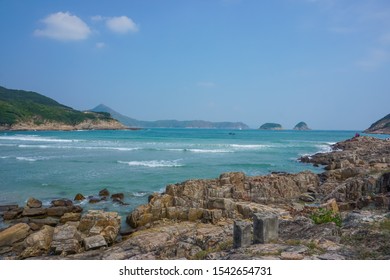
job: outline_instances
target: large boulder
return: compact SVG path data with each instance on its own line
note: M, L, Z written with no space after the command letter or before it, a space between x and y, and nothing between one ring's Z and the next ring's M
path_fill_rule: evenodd
M81 217L80 223L78 228L84 235L88 237L96 235L100 235L103 236L107 243L107 244L111 244L115 241L120 230L121 220L120 215L116 212L106 212L99 210L89 210L86 214Z
M81 233L78 231L76 226L70 224L66 224L61 226L57 226L54 230L53 237L51 244L51 250L56 254L60 254L65 255L70 254L74 254L79 252L81 248L80 243L82 239L81 237Z
M30 228L28 224L24 223L18 223L0 232L0 247L6 246L10 246L14 243L21 240L25 239L29 234L29 232Z
M54 228L50 226L44 225L41 230L32 234L25 239L24 244L24 245L26 249L22 252L21 257L21 258L25 258L39 256L46 254L49 252L51 243L53 238Z

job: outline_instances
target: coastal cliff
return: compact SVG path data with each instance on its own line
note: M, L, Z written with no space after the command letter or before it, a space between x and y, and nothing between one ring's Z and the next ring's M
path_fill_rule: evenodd
M53 201L50 207L45 207L31 198L24 207L12 206L0 206L1 217L11 226L0 232L0 258L77 259L292 259L390 259L390 216L389 212L390 190L390 141L367 137L355 137L332 146L333 152L301 157L300 162L324 166L325 171L319 175L308 171L296 174L278 173L251 177L239 172L225 173L214 179L200 180L190 180L180 183L168 185L163 193L157 193L151 196L148 203L138 207L127 216L127 222L133 228L126 232L119 230L118 214L99 211L84 213L70 201ZM234 246L234 226L239 222L249 224L252 218L259 215L272 216L278 219L278 237L270 243L249 242L245 247Z
M102 129L106 130L113 129L126 129L126 127L111 117L108 113L86 112L78 111L61 104L54 100L35 92L19 90L13 90L0 87L0 131L3 130L85 130Z
M388 115L374 123L367 129L364 131L365 133L382 134L390 134L390 114L388 114Z

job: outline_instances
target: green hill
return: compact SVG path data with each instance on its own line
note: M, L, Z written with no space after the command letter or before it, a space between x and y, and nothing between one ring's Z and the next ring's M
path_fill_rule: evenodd
M306 123L304 122L300 122L292 129L297 130L302 130L300 131L306 130L310 130L310 129Z
M112 126L113 129L117 129L122 126L107 113L83 112L75 110L67 106L63 105L52 99L38 93L30 91L8 89L0 86L0 130L47 130L95 129L108 129Z
M390 134L390 113L383 118L372 124L369 128L364 131L366 133L387 134Z
M112 109L105 105L101 104L96 107L90 110L96 112L105 112L110 113L112 117L118 120L123 124L130 127L155 128L202 128L225 129L248 129L249 127L245 124L241 122L214 122L198 120L183 121L173 120L143 121L128 117L121 114Z
M281 125L276 123L266 123L262 125L261 125L259 129L262 130L281 130L283 129Z

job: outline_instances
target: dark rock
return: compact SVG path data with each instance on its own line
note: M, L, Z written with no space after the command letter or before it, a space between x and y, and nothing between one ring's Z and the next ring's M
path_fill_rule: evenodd
M268 243L272 241L276 241L278 238L279 226L278 217L273 215L267 215L256 213L253 217L253 242L256 244L260 243L261 244Z
M234 222L233 233L233 247L235 248L246 247L252 244L252 224L248 222L242 221L236 221Z
M6 220L11 220L19 218L24 209L25 208L19 207L17 208L13 208L13 209L8 211L3 214L3 219Z
M80 193L76 194L76 195L74 199L76 201L81 201L87 199Z
M59 223L59 219L57 218L49 217L45 217L47 218L38 219L30 218L30 222L35 224L39 226L48 225L53 227L58 225Z
M111 197L114 201L119 201L117 200L123 201L124 197L124 194L122 193L115 193L117 194L112 194Z
M18 205L0 205L0 212L4 212L8 211L13 210L19 207Z
M109 192L105 187L103 190L99 191L99 196L102 196L107 197L111 194Z
M96 197L90 197L88 202L92 204L98 203L102 201L102 198L98 197L100 198Z
M68 206L55 206L57 207L53 207L47 208L47 215L50 216L60 217L64 215L65 213L72 212L73 208L74 207Z
M30 197L27 201L27 202L26 206L30 208L41 208L42 206L42 202L39 200L32 197Z
M54 200L51 202L52 206L56 207L67 206L73 206L73 202L71 200L67 199L56 199L58 200Z

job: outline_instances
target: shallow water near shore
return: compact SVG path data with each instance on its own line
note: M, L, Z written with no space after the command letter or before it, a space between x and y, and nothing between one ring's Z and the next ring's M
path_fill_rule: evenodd
M124 193L127 206L113 204L110 200L96 204L81 203L85 209L101 209L117 211L124 216L137 206L146 203L150 193L163 191L166 185L196 178L217 178L222 172L241 171L250 176L268 174L274 171L280 171L293 173L305 170L321 173L322 169L296 161L300 156L304 155L330 151L330 145L354 136L355 131L291 131L229 130L194 129L147 129L149 130L129 131L11 132L0 133L0 204L14 204L24 205L28 197L36 197L49 206L51 199L62 198L72 199L79 192L85 196L97 195L100 189L106 188L112 193Z

